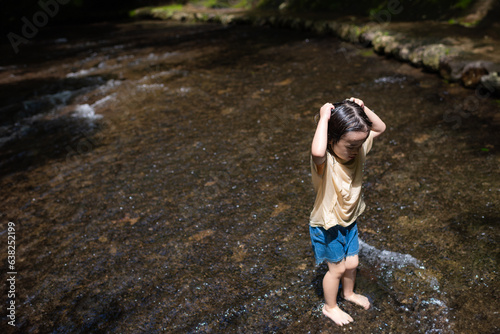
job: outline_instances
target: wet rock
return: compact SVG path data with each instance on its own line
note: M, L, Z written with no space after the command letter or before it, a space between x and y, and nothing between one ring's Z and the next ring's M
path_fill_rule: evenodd
M414 48L414 46L410 43L400 43L396 49L394 50L393 54L395 58L403 61L409 61L410 55Z
M396 43L395 38L394 36L384 35L377 35L372 42L375 51L379 53L384 53L388 45Z
M459 81L461 77L462 71L466 64L463 60L457 59L456 57L446 56L440 59L439 74L445 79L451 81Z
M359 42L359 38L363 30L361 27L351 24L350 24L345 23L340 25L338 30L337 31L337 32L342 39L352 42L356 43Z
M294 18L296 19L292 19L290 23L290 27L295 30L303 30L304 26L304 22L299 18Z
M486 88L492 92L496 93L496 95L500 95L500 78L497 71L489 74L482 77L480 81Z
M413 64L417 66L422 66L423 62L422 64L423 55L425 51L425 46L420 46L413 49L408 56L408 60Z
M139 8L134 10L132 15L136 18L147 18L151 16L152 10L150 7L145 7L143 8Z
M439 69L440 59L446 56L450 52L450 48L442 44L432 44L434 45L429 45L425 47L422 55L422 62L425 67L434 71L438 71Z
M236 17L237 16L228 14L229 15L222 15L220 19L222 24L227 25L234 23Z
M398 37L395 36L392 40L393 41L388 41L387 45L385 47L385 52L386 54L390 54L397 57L398 56L402 45Z
M325 35L331 32L331 30L328 25L326 21L319 21L315 22L313 27L313 31L321 35Z
M194 19L194 14L183 12L174 12L172 15L172 19L174 20L181 21L185 21Z
M485 62L479 61L478 62L468 63L464 68L461 75L461 80L465 87L472 88L476 87L481 81L481 77L487 75L488 73L487 67Z
M173 12L159 9L152 9L151 11L151 15L155 18L161 19L164 20L173 19Z
M279 19L275 16L270 16L268 19L269 24L273 26L275 26L277 24L278 20Z
M339 35L340 24L338 22L334 21L329 21L327 24L328 28L333 32L338 35Z
M203 13L199 12L194 14L194 19L198 21L205 22L215 22L216 15L215 15L211 13Z
M291 19L289 17L285 16L278 16L277 19L277 26L280 27L290 27L291 23Z
M359 38L360 42L366 46L374 45L373 44L373 40L379 36L383 36L383 32L376 28L368 27L367 25L367 29L361 34Z

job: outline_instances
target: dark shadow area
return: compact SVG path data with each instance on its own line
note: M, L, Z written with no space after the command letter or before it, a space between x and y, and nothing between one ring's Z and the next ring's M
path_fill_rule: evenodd
M96 47L104 47L116 44L120 37L120 32L117 24L129 21L118 21L113 23L106 22L92 23L81 25L72 24L74 25L62 24L49 26L40 29L37 35L15 46L12 45L7 38L2 38L0 44L0 50L2 54L2 59L1 66L21 65L39 65L45 62L62 60L65 58L74 56L84 52L90 51ZM102 39L107 36L115 34L116 40L108 41ZM68 48L68 43L72 44Z
M12 2L3 1L0 13L0 28L4 31L16 31L29 22L28 25L32 24L36 28L41 28L42 30L46 27L59 24L71 25L76 24L123 20L129 18L129 11L142 6L156 6L164 4L169 1L149 0L114 0L108 1L86 0L42 0L38 1L20 0Z
M12 139L8 143L4 145L0 154L0 177L10 173L24 171L42 165L51 160L64 157L71 158L79 154L88 152L97 146L88 143L95 143L95 141L88 142L93 127L73 118L66 118L47 121L34 122L26 132L19 138ZM83 147L84 144L85 152L77 152L77 147Z
M475 240L482 240L476 246L487 248L491 255L491 259L498 259L499 248L495 246L500 242L500 235L497 226L500 221L500 217L494 215L491 205L482 212L473 212L463 213L448 221L446 229L450 231L464 242L472 242Z
M50 78L26 80L15 83L0 85L1 97L5 104L0 110L0 126L2 130L2 146L0 152L0 176L42 165L50 160L65 157L73 157L78 149L88 152L96 147L96 143L91 139L93 134L98 127L98 120L89 120L75 117L74 110L67 107L79 96L103 84L106 80L101 77L86 77L84 78L68 78L64 79Z
M196 42L196 45L209 48L217 45L218 49L202 58L189 65L197 69L208 70L215 68L236 66L247 67L247 71L249 75L261 67L265 66L267 62L276 61L276 55L272 53L266 53L266 49L292 44L301 41L306 42L307 38L311 37L311 34L307 32L295 32L291 38L289 29L265 27L231 26L233 27L225 27L202 35L186 37L181 41L186 44L181 46L188 49L194 46L191 42ZM281 54L280 61L285 62L293 59L293 55L284 58ZM248 64L253 64L249 68ZM165 45L174 45L170 43ZM231 29L231 33L227 30Z
M352 16L369 18L380 23L394 21L398 22L409 21L438 20L445 21L459 17L466 14L475 9L475 3L479 1L460 1L454 0L430 1L394 0L396 1L362 0L353 2L345 1L336 1L320 0L316 1L290 0L286 2L286 11L303 15L318 15L322 17L337 18ZM265 0L260 2L258 8L263 9L277 9L285 1L273 0Z

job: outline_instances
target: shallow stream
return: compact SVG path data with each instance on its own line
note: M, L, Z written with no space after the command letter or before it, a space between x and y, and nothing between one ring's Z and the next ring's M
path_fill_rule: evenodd
M106 333L316 333L339 332L366 333L495 333L500 328L498 269L499 246L499 106L485 90L470 90L441 81L437 76L334 38L269 28L143 21L131 23L49 28L0 66L0 187L0 241L6 246L8 221L16 224L16 325L21 333L101 332ZM340 304L356 321L340 329L321 314L322 295L321 280L327 268L314 266L307 225L314 198L309 169L309 149L315 127L314 117L322 104L354 96L363 99L389 126L376 141L365 168L365 199L368 207L359 223L362 244L356 290L374 300L369 312L340 300ZM5 251L0 253L3 274L8 259ZM12 330L3 311L0 326ZM7 294L2 292L2 304L7 306ZM1 54L13 54L6 45Z

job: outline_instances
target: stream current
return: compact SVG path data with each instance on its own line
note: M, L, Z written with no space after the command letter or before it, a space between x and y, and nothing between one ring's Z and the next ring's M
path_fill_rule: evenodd
M466 90L415 67L376 55L369 49L309 33L261 27L141 21L124 23L49 28L14 55L7 57L0 68L1 101L0 125L1 245L7 245L7 222L16 224L16 327L24 333L104 332L234 333L493 333L498 331L499 180L498 132L500 107L485 90ZM353 96L363 99L387 124L387 131L375 141L365 167L364 190L367 209L359 221L361 248L356 290L374 300L369 312L339 299L340 306L354 317L354 323L339 329L321 313L324 266L315 267L308 232L308 219L314 200L309 163L310 144L315 130L314 117L323 103L338 101ZM0 327L13 331L3 310ZM0 254L1 266L7 266L7 251ZM2 46L2 54L13 54L8 46ZM2 305L7 305L7 293L1 294Z

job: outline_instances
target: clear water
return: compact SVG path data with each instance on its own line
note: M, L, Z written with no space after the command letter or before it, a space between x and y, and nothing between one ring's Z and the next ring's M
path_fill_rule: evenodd
M334 330L360 333L492 333L498 331L498 246L499 162L498 149L499 105L483 91L476 92L443 82L436 76L333 38L276 29L241 26L198 25L145 21L141 22L50 29L22 49L19 55L8 56L0 70L2 104L0 126L1 239L7 240L7 221L16 222L17 326L25 333L107 332L244 333L320 333ZM356 321L341 330L321 314L322 292L321 283L326 267L314 267L307 225L314 198L309 171L309 149L315 127L314 117L322 104L352 96L361 98L389 125L385 134L376 140L365 169L365 197L368 208L359 223L362 244L356 289L373 299L373 309L366 311L340 300L341 305ZM0 253L1 262L5 264L7 252ZM11 54L7 45L1 54ZM2 312L2 327L8 321Z

